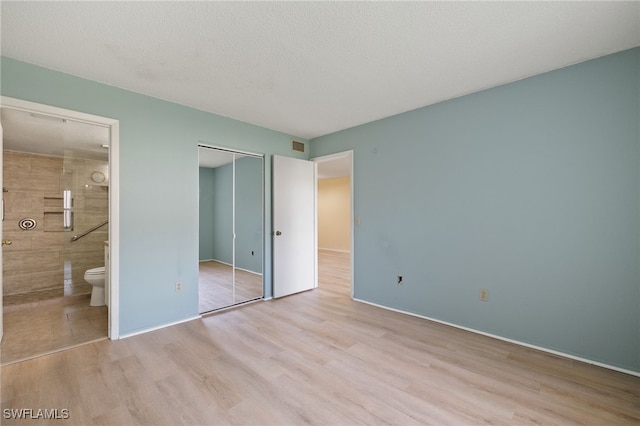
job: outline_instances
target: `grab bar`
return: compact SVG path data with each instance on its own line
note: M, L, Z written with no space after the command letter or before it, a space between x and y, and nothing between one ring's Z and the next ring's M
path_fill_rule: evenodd
M74 235L69 242L73 242L85 236L90 233L107 224L109 220L105 220L105 221L83 232L78 235Z

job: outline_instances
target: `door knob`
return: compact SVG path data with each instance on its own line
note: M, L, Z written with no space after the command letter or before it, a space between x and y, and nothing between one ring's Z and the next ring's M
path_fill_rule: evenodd
M12 243L12 241L10 240L2 240L1 242L3 246L6 245L11 245Z
M276 231L275 234L277 236L279 236L283 233L280 231Z

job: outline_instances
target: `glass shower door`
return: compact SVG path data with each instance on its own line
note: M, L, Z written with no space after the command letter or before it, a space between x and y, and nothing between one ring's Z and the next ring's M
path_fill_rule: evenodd
M93 287L84 281L84 274L87 269L105 266L105 244L108 240L108 160L106 152L103 157L66 149L63 162L64 174L63 207L63 228L65 233L64 244L64 283L66 296L91 293Z

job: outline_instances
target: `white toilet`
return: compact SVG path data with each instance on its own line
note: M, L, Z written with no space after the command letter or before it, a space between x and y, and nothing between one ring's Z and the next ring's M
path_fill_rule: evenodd
M90 306L101 306L105 305L105 267L104 266L86 270L84 277L85 281L93 286L91 297Z

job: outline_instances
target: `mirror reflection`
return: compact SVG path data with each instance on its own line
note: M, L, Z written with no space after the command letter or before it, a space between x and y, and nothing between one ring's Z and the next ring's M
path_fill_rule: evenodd
M261 298L263 293L263 158L221 149L199 146L199 269L200 273L199 292L200 314Z

